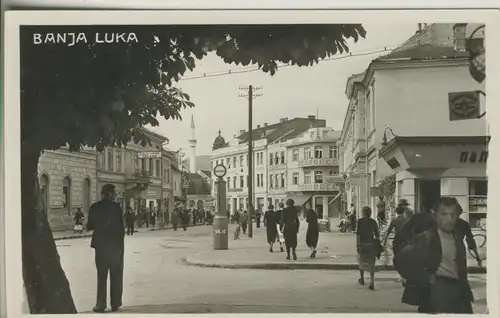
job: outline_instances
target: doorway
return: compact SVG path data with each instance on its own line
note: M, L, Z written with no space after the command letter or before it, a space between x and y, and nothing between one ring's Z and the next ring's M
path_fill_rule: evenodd
M427 210L432 208L441 195L441 179L417 179L417 199L418 205L415 207L422 211Z

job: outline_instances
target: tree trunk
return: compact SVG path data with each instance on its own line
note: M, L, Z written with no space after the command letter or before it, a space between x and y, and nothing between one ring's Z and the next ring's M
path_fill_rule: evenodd
M21 189L22 211L22 250L23 278L31 314L65 314L77 312L72 297L68 280L62 268L54 239L49 225L45 208L40 201L37 169L39 157L41 153L40 149L30 149L23 143L21 158Z

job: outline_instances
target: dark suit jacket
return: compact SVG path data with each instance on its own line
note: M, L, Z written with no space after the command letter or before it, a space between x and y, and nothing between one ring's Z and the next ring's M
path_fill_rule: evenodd
M435 274L441 262L442 256L441 240L434 225L431 229L417 235L398 253L395 256L395 265L396 269L399 273L407 282L403 296L402 302L411 305L421 305L426 299L426 295L430 287L430 279L431 275ZM474 300L467 278L467 258L465 246L463 240L459 233L455 233L455 241L457 252L457 262L460 279L468 289L470 302Z
M91 241L91 248L110 248L112 249L123 248L125 232L123 215L119 204L108 199L102 199L102 200L94 203L90 206L87 226L87 230L93 230L93 233Z

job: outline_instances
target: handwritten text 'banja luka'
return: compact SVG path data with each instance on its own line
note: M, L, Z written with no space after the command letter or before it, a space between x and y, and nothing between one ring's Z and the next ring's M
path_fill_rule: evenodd
M89 43L104 44L137 43L138 43L138 39L135 33L96 33L92 35L84 33L33 33L33 44L60 44L69 46L73 46L76 44L85 44Z

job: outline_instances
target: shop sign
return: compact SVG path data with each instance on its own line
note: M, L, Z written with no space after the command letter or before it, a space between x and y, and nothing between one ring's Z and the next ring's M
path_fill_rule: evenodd
M467 91L465 92L455 92L449 93L449 111L450 121L462 120L471 119L475 119L480 117L480 99L478 91Z
M339 190L339 186L335 184L331 183L319 183L315 184L303 184L298 186L298 189L302 191L311 191L313 190L324 191L328 190L337 191Z
M304 160L298 162L299 167L310 166L329 166L338 165L338 160L333 158L313 158Z
M459 158L460 163L486 163L488 158L488 151L462 151L460 155L460 160Z
M140 159L160 158L161 158L161 152L139 152L138 154L137 152L137 157Z
M479 198L475 197L477 198L470 198L469 200L469 204L472 205L487 205L487 198Z

